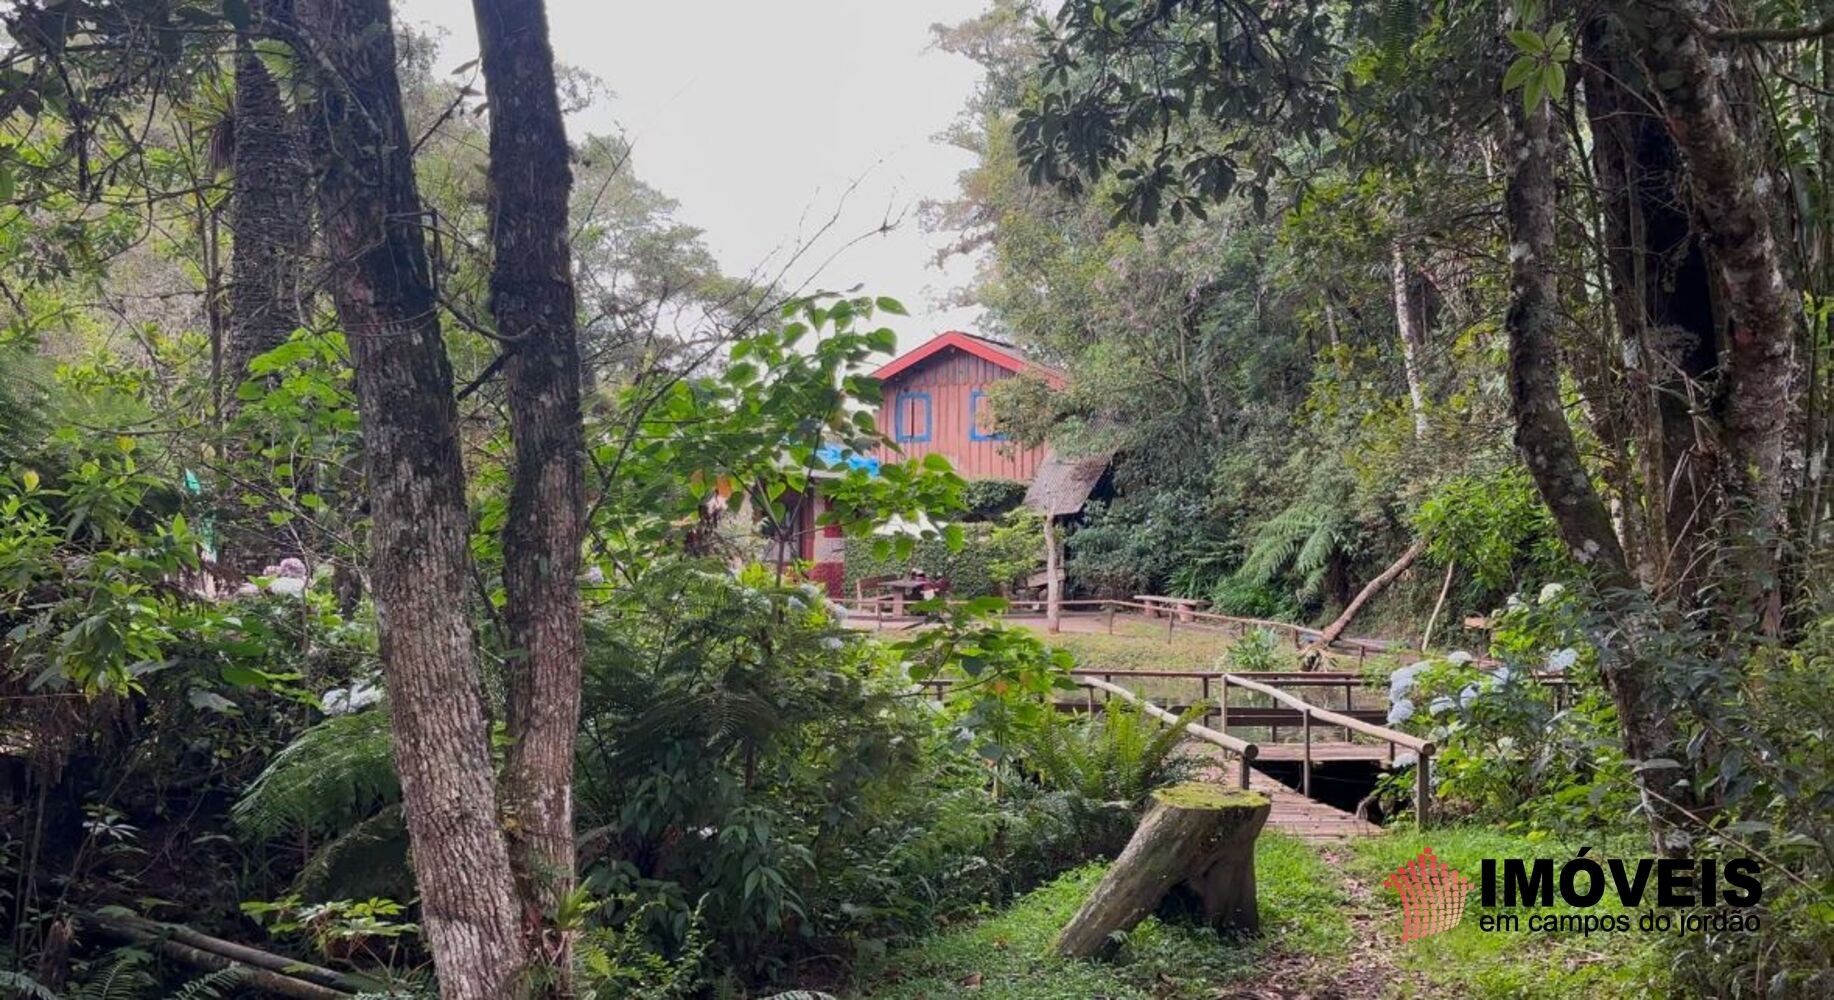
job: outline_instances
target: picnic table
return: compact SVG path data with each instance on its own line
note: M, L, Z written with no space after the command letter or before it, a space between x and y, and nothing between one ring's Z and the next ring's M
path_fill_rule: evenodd
M936 581L923 578L900 578L881 581L879 587L882 594L889 594L892 600L892 616L899 617L904 615L906 601L921 601L924 589L936 587Z
M1149 616L1158 617L1161 612L1175 616L1178 621L1191 621L1193 612L1201 610L1209 605L1204 600L1156 595L1134 595L1133 600L1147 607Z

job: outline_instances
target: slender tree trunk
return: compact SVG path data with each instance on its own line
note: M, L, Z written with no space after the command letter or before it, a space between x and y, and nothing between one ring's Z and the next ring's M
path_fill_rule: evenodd
M1402 351L1404 372L1409 393L1416 441L1425 440L1428 430L1423 371L1424 341L1417 314L1409 290L1409 275L1401 243L1397 240L1390 243L1390 260L1394 307Z
M507 385L513 458L512 485L503 543L508 632L513 647L506 717L511 740L503 789L505 804L515 821L510 853L525 906L536 911L528 922L547 930L536 944L566 982L568 941L552 929L551 915L573 885L575 864L572 798L574 745L579 713L582 642L578 589L584 513L580 362L568 242L569 148L563 125L543 4L537 0L474 0L491 115L489 183L494 261L490 288L497 333L508 342Z
M1562 539L1575 560L1589 569L1609 602L1635 585L1607 510L1583 464L1562 406L1553 324L1556 317L1555 185L1548 107L1525 111L1518 93L1508 93L1502 99L1509 131L1509 171L1505 181L1504 211L1511 259L1510 303L1505 322L1509 345L1508 373L1517 447L1552 515ZM1673 721L1657 702L1652 666L1634 655L1614 659L1604 678L1616 705L1627 756L1639 762L1668 756L1675 737ZM1681 842L1670 834L1684 821L1677 806L1689 800L1678 769L1639 770L1638 778L1658 851L1678 851Z
M395 763L399 773L422 912L443 998L490 1000L516 995L525 958L508 852L497 811L480 670L468 609L471 589L465 485L451 372L440 330L400 98L395 42L387 0L300 0L298 15L329 75L321 80L322 164L319 193L326 251L333 265L327 282L354 359L372 518L371 540L380 650L390 696Z
M1055 516L1047 512L1043 518L1043 532L1046 561L1046 620L1048 633L1058 633L1061 628L1062 593L1062 551Z
M238 33L234 69L232 188L230 207L231 252L228 320L218 385L219 414L226 425L239 407L238 388L247 377L250 360L283 344L298 324L301 264L309 239L309 180L303 134L296 118L286 107L277 82L257 53L255 36L291 30L293 15L291 0L266 0L251 6L252 28ZM268 508L229 504L219 564L234 577L257 573L288 548L266 520ZM223 457L233 465L256 455L255 445L232 434L224 438Z
M1715 7L1695 0L1618 0L1610 5L1640 46L1639 50L1672 137L1683 158L1691 188L1693 214L1706 239L1731 328L1725 362L1723 432L1726 460L1722 471L1729 495L1725 541L1735 560L1731 613L1735 623L1774 634L1780 623L1776 552L1784 504L1784 451L1800 309L1769 214L1775 182L1726 98L1735 53L1713 51L1702 33L1716 15Z
M1441 612L1447 600L1456 569L1456 561L1448 561L1441 589L1423 631L1419 646L1423 653L1427 651Z
M252 30L239 33L236 45L233 123L233 179L230 222L232 237L229 333L225 347L226 407L235 408L235 386L247 377L247 361L282 344L298 325L301 263L309 238L309 183L303 137L296 117L286 108L277 82L257 53L254 36L291 25L293 16L291 0L267 0L254 5Z
M1638 575L1657 596L1695 604L1710 532L1719 510L1715 478L1716 452L1708 419L1721 356L1714 283L1704 248L1692 222L1679 155L1658 112L1641 66L1631 57L1628 41L1615 20L1599 17L1587 22L1582 32L1585 102L1604 226L1605 256L1629 401L1624 409L1635 430L1644 534Z

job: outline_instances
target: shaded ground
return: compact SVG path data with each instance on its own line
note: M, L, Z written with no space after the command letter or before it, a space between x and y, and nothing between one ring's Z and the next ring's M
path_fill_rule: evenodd
M1427 832L1395 831L1338 844L1309 844L1270 831L1257 844L1256 867L1264 934L1254 939L1222 938L1201 928L1145 920L1115 962L1067 961L1051 954L1050 943L1100 877L1102 865L1072 871L983 921L949 930L891 955L880 967L867 971L846 996L863 1000L929 1000L966 996L1000 1000L1103 998L1110 1000L1360 1000L1424 997L1541 998L1588 997L1624 998L1672 995L1654 939L1637 933L1582 936L1480 931L1473 907L1462 924L1447 933L1403 944L1398 901L1382 884L1383 875L1429 842L1446 862L1474 872L1481 857L1560 855L1556 847L1481 828L1450 828Z

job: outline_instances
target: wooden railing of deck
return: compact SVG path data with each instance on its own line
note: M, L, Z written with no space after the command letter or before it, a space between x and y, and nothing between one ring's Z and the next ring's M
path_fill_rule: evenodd
M1180 714L1161 706L1133 691L1111 681L1115 673L1100 671L1072 670L1070 674L1077 684L1085 689L1087 710L1093 715L1098 709L1097 691L1107 698L1116 697L1142 708L1147 714L1174 725L1182 719ZM1246 790L1249 786L1251 764L1259 755L1258 744L1196 722L1186 723L1186 733L1234 755L1238 763L1236 779L1238 787ZM1125 672L1131 676L1174 678L1205 678L1208 691L1207 679L1219 675L1185 671L1155 671L1151 672ZM923 687L941 691L957 682L949 678L934 678L919 683Z
M1234 753L1238 761L1237 786L1245 791L1249 787L1251 765L1258 755L1259 745L1191 721L1185 725L1185 732L1191 736ZM1175 725L1181 720L1181 716L1159 706L1130 690L1107 681L1088 676L1077 676L1077 683L1089 690L1091 712L1094 708L1093 693L1097 690L1139 706L1150 715Z
M1227 727L1228 691L1233 687L1263 695L1300 713L1303 749L1302 753L1301 792L1311 797L1312 737L1314 722L1342 728L1347 736L1353 732L1385 741L1388 745L1389 761L1393 762L1397 745L1413 750L1417 757L1415 799L1416 823L1422 829L1429 823L1431 799L1431 759L1436 747L1432 742L1400 731L1317 706L1268 684L1246 678L1238 674L1224 674L1221 679L1222 689L1220 705L1224 720L1222 725Z
M1226 634L1243 635L1252 629L1262 629L1285 634L1295 651L1319 637L1321 630L1294 623L1192 610L1169 611L1162 607L1125 599L1102 598L1098 599L1069 599L1060 602L1060 607L1069 614L1104 614L1108 630L1112 635L1116 612L1122 610L1135 613L1149 620L1163 618L1168 636L1181 626L1220 631ZM880 595L860 598L841 598L835 602L851 610L872 614L878 628L892 619L893 597ZM1371 652L1380 652L1389 647L1387 643L1364 638L1341 637L1335 645L1340 648L1324 651L1346 655L1353 651L1360 666ZM1042 612L1043 600L1009 600L1008 615L1021 608ZM966 602L946 598L950 605Z

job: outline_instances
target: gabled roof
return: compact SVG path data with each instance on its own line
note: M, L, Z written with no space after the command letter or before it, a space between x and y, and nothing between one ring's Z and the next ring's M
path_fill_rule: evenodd
M1054 517L1074 514L1081 511L1111 462L1112 452L1074 458L1063 457L1053 450L1047 454L1028 489L1024 503L1039 513Z
M1067 379L1061 371L1030 359L1017 348L988 338L976 336L962 331L947 331L894 359L873 373L873 377L882 381L895 377L921 363L951 349L961 350L1014 373L1031 373L1039 375L1052 385L1061 388Z

